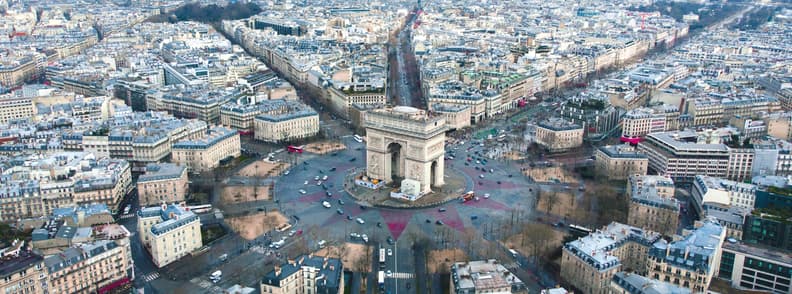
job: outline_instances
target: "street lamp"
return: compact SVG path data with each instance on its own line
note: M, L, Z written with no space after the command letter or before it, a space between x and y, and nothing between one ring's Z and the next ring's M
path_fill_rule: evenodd
M395 266L394 273L394 277L398 271L398 252L397 248L398 240L397 238L394 242L394 252L395 256L394 260ZM394 279L395 283L395 294L398 294L398 279L396 278Z

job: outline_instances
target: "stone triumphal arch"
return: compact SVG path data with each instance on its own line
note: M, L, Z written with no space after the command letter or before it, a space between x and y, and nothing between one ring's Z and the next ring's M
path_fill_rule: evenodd
M420 182L420 193L428 193L432 187L441 187L444 183L444 148L446 127L444 118L439 115L434 115L412 107L401 106L379 109L365 113L365 119L367 146L367 177L389 183L409 179Z

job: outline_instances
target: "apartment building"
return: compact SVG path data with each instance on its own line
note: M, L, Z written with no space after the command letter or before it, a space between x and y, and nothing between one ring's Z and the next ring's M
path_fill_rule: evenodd
M96 160L92 154L83 152L64 152L43 158L32 156L24 160L21 164L10 169L7 173L13 175L11 180L3 182L0 186L0 218L4 221L15 221L19 219L43 216L51 214L53 210L62 207L87 204L102 203L115 210L123 197L131 188L131 175L129 163L123 160L111 159Z
M775 293L792 293L792 255L787 251L779 251L765 246L742 243L735 240L729 240L723 244L721 258L717 277L726 280L736 289L743 290L765 291Z
M792 209L788 208L774 209L763 208L754 210L746 219L743 236L743 241L750 244L759 244L787 251L792 251Z
M551 152L561 152L573 149L581 146L583 142L583 136L584 132L582 127L574 123L558 118L550 118L550 119L537 123L535 138L536 143L546 148Z
M129 240L126 238L115 240L101 240L77 245L64 250L59 254L52 255L44 259L48 274L48 286L50 293L101 293L127 285L131 284L130 278L133 277L133 264Z
M660 233L664 235L675 235L679 226L679 220L680 204L674 197L675 186L673 182L670 178L662 176L644 175L635 175L629 177L626 190L631 200L629 208L627 224L633 226Z
M212 127L205 132L204 136L198 139L186 140L180 141L172 145L172 162L184 166L193 171L204 171L213 169L220 165L221 160L237 157L241 154L241 148L240 137L237 131L222 127Z
M597 174L612 180L622 180L634 175L646 175L648 167L648 159L646 155L639 153L635 147L628 145L611 145L598 147L595 153L595 166Z
M383 89L354 91L349 89L340 89L336 87L331 87L327 89L328 102L329 106L334 112L339 114L342 118L350 118L350 112L353 104L364 105L378 105L388 103Z
M717 131L707 131L698 133L690 131L680 131L676 132L664 132L648 134L643 141L639 143L638 149L641 153L646 154L649 160L649 171L660 174L669 175L675 182L684 183L692 183L696 175L706 175L740 181L751 177L753 166L754 149L731 148L722 142L721 134Z
M149 252L155 265L160 268L175 261L197 249L203 246L200 219L196 214L188 210L181 204L161 204L163 205L141 208L138 212L138 225L141 241Z
M261 281L260 288L261 293L289 294L314 293L322 293L333 294L344 293L343 265L340 259L315 256L311 255L303 255L280 266L276 266L274 270L264 275Z
M0 249L0 293L19 293L42 294L47 293L48 285L47 271L43 261L43 257L30 251L30 248L25 247L25 242L20 240L16 240L8 247Z
M561 268L561 278L585 293L608 293L612 277L617 273L626 269L632 269L639 274L645 274L647 270L649 250L651 246L661 238L660 234L620 223L614 222L584 237L567 243L562 247Z
M446 124L450 130L460 129L471 126L471 108L467 106L458 106L460 105L452 106L448 105L434 104L431 108L433 112L439 113L445 116Z
M706 220L698 224L694 230L685 234L682 239L670 242L662 239L655 243L649 250L649 264L647 277L690 289L694 292L706 292L720 265L721 249L727 231L716 222L710 220Z
M185 197L189 190L188 183L188 175L186 167L168 163L162 163L160 164L150 164L146 166L145 174L139 176L137 184L138 199L140 206L154 206L164 202L167 203L174 203L183 202Z
M658 112L651 108L641 107L629 111L622 116L622 137L641 137L650 133L663 132L669 129L666 123L666 117L665 113Z
M38 55L33 55L31 56L21 56L12 60L4 60L0 61L0 86L10 88L18 86L29 80L41 71L37 66Z
M620 113L615 107L610 104L606 96L602 94L587 94L589 95L578 94L580 95L562 104L560 111L561 117L582 127L586 136L596 139L602 138L617 128L620 121Z
M651 279L634 273L624 272L618 272L613 277L610 284L610 294L653 294L657 293L670 294L689 294L693 293L691 290L668 283Z
M525 284L517 276L512 273L503 265L493 258L488 260L484 260L461 262L455 262L451 266L450 293L458 294L481 293L516 293L525 289Z
M0 124L5 124L12 120L23 119L29 119L33 120L36 113L36 109L32 97L14 97L10 95L0 95Z
M698 214L703 214L706 206L712 204L716 204L726 206L740 207L750 210L754 209L757 187L752 184L743 183L710 176L699 175L695 177L691 191L693 207Z
M315 136L319 133L319 114L307 105L298 101L282 100L270 100L262 103L261 112L255 118L254 127L254 139L268 142L285 142L309 138Z

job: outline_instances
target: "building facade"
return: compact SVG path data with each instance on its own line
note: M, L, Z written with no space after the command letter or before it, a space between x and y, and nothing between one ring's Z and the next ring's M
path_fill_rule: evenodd
M680 240L669 242L662 240L655 243L649 251L649 273L647 277L687 288L694 292L706 292L720 264L721 248L726 235L726 230L720 226L717 222L706 220L698 225L701 225L688 233Z
M33 119L36 112L35 106L31 97L12 97L9 95L0 95L0 124L5 124L12 120L23 119Z
M648 166L648 158L644 155L638 152L635 147L627 145L611 145L609 146L600 146L595 152L595 166L597 174L612 180L622 180L634 175L646 175Z
M213 169L220 165L221 160L237 157L241 155L241 148L240 137L237 131L222 127L215 127L206 131L205 135L199 139L181 141L172 145L172 162L184 166L193 171L204 171Z
M674 197L674 193L675 189L673 181L669 178L661 176L636 175L629 178L627 186L627 193L631 200L629 208L627 224L648 230L658 232L664 235L674 235L679 227L679 218L680 204Z
M585 237L567 243L562 247L561 268L561 278L585 293L599 293L604 294L609 293L609 287L612 277L617 273L627 268L632 269L639 274L645 274L647 270L647 259L650 247L660 238L660 234L619 223L615 222Z
M138 212L138 222L139 234L141 241L149 252L155 265L160 268L175 261L197 249L203 246L200 220L196 214L177 204L162 204L164 205L141 208Z
M101 240L90 243L84 243L77 246L68 248L61 253L47 257L44 261L48 271L50 293L97 293L114 284L130 283L130 279L133 275L133 264L130 246L127 238L116 240Z
M576 124L560 119L550 119L539 123L538 122L536 129L535 142L540 145L545 147L551 152L561 152L573 149L581 146L583 142L583 136L584 132L582 127Z
M729 241L723 244L718 277L727 281L735 288L742 290L766 291L774 293L792 293L792 259L788 251L779 251L770 249L764 246L758 246Z
M151 164L147 165L145 174L139 176L137 183L138 199L140 206L151 206L158 205L162 203L176 203L184 201L185 196L189 190L187 169L183 166L167 163L160 164Z
M344 293L343 265L339 259L322 257L310 255L304 255L279 266L276 266L274 270L264 275L261 281L260 288L261 293L288 294L298 294L317 293L337 294Z
M0 293L19 293L42 294L47 293L48 287L48 279L46 266L44 266L43 257L32 252L25 245L24 241L17 240L10 246L0 250L0 257L2 260L0 270Z
M307 105L298 101L282 100L271 100L264 102L267 107L261 107L260 113L255 117L254 124L254 139L267 142L285 142L310 138L316 136L319 132L319 114Z

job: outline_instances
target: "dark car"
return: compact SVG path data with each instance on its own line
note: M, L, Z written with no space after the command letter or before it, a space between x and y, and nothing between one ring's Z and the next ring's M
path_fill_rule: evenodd
M477 215L471 215L471 220L475 220L479 218L478 217Z
M343 200L339 199L338 202L339 205L344 205L345 204Z
M381 222L377 222L376 226L381 228L382 226Z
M390 237L387 238L387 243L390 245L394 245L394 240Z
M350 162L354 162L357 158L353 157L354 158L349 159Z
M337 213L340 215L343 215L344 214L343 210L339 209L337 209Z
M440 212L445 212L446 210L446 208L442 207L437 210Z
M331 156L336 156L339 154L336 153L332 153Z
M467 162L464 163L465 166L469 166L469 163Z
M365 206L361 205L360 204L360 209L363 210L367 209L366 208Z
M431 223L431 220L427 219L426 218L426 223Z
M508 177L511 178L512 176L512 174L509 174Z
M308 165L309 163L310 162L306 161L302 163L304 163L304 165Z
M328 197L332 197L332 193L330 191L326 191L326 196Z
M352 220L353 219L351 215L347 215L346 219L347 217L347 220Z
M437 220L435 223L438 225L444 225L444 224L441 220Z
M497 181L497 184L501 184L501 181Z
M336 171L336 167L333 167L329 170L332 171Z
M300 218L296 215L291 216L296 220L298 220L299 222Z

